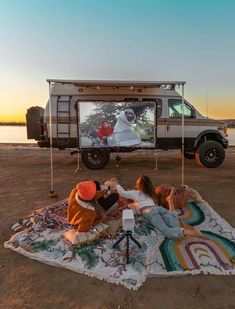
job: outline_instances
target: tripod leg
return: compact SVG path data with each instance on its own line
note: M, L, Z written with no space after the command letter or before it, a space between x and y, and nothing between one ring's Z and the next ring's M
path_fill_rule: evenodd
M130 236L131 240L140 248L141 248L141 246L139 242L131 235Z
M121 236L113 245L113 248L117 247L122 240L124 239L125 235Z
M127 265L130 261L129 258L129 239L130 235L126 235L127 239L126 248L127 262L126 261Z

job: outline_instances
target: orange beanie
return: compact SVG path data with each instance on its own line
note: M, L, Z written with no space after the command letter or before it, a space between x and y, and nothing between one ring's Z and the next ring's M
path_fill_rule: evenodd
M90 201L94 199L96 194L96 184L92 181L87 181L79 183L78 183L76 187L77 191L78 194L81 199L86 201Z

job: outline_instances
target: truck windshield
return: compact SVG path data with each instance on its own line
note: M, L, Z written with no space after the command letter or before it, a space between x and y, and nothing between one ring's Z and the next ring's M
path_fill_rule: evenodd
M170 99L168 100L169 116L171 118L181 118L182 116L182 100L180 99ZM194 109L186 102L184 102L184 117L187 118L194 118L195 116Z

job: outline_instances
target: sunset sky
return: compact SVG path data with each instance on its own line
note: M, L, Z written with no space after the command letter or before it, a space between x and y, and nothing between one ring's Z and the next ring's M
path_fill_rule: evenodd
M27 107L38 105L44 107L48 97L48 86L46 82L46 78L69 79L167 80L183 80L187 82L185 90L186 97L201 113L206 114L206 103L205 94L207 90L209 117L215 118L235 118L235 1L231 0L115 0L1 0L0 5L0 18L1 22L0 33L1 46L0 51L0 104L1 108L0 121L24 121Z

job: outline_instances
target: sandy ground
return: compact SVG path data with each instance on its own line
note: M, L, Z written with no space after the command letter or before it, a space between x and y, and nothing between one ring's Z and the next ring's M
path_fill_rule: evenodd
M12 233L9 227L21 218L25 217L34 210L54 202L48 195L50 183L49 154L48 150L35 147L10 146L0 145L0 164L1 168L0 183L0 308L103 308L115 308L119 309L138 308L181 308L197 308L230 309L235 308L235 276L216 276L204 275L164 278L149 278L137 292L130 291L124 288L66 270L56 268L35 261L3 248L3 242L8 239ZM76 158L70 156L69 151L55 151L54 169L55 183L55 189L59 196L56 200L65 198L76 183L86 179L97 179L102 181L116 175L123 185L132 186L136 178L142 173L150 176L156 185L164 183L181 183L180 155L179 151L159 152L158 171L154 172L155 160L152 152L143 152L126 154L116 170L112 159L104 170L94 172L85 168L76 176L74 172L76 168ZM231 148L227 152L226 160L222 166L216 169L207 169L198 167L194 161L185 160L185 183L199 191L205 200L231 224L235 227L235 148Z

